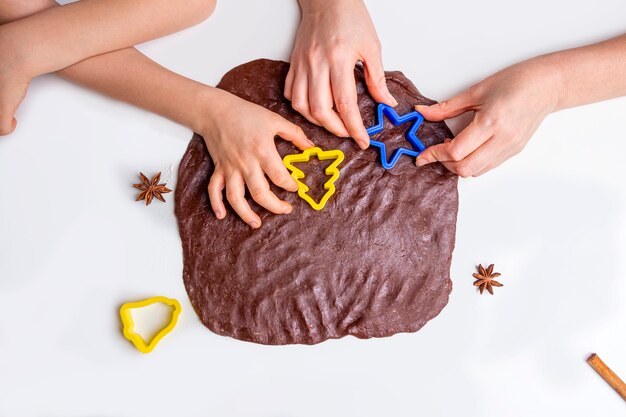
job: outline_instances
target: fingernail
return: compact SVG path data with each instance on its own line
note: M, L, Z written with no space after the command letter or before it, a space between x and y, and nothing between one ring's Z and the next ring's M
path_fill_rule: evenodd
M397 106L398 104L397 100L389 93L387 95L388 100L391 102L393 107Z
M315 145L311 140L307 139L307 141L310 146L310 147L314 147Z
M17 124L17 121L14 117L12 120L12 128L15 129Z
M288 214L292 212L292 206L290 205L284 209L283 214Z
M370 142L361 140L357 142L359 143L358 144L361 149L367 149L369 147L369 143Z
M424 159L426 158L419 158L419 156L416 160L416 165L419 167L426 165L428 162Z
M251 221L249 225L253 228L256 229L261 226L260 225L259 222L255 221Z

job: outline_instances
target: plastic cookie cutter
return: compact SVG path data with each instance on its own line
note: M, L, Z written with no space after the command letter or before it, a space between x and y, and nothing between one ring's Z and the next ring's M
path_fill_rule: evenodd
M370 137L382 132L384 128L384 116L385 114L395 127L405 123L412 122L410 129L406 132L405 136L407 140L411 145L413 149L401 147L396 150L389 161L387 158L387 151L384 143L376 140L371 139L370 144L375 147L379 148L381 164L385 169L390 169L394 167L398 160L403 155L407 155L413 157L417 157L421 152L425 150L425 147L416 135L417 130L423 122L424 118L419 112L415 111L399 116L393 108L387 105L380 103L377 107L377 124L367 129L367 132Z
M298 195L308 203L314 210L322 210L331 196L335 193L336 189L334 183L339 178L340 174L338 167L344 158L344 153L340 150L331 150L325 151L318 147L313 147L302 151L304 153L288 155L284 157L283 161L285 165L291 172L291 176L295 179L298 184ZM305 176L304 172L293 165L293 163L304 162L308 162L313 154L320 160L335 160L325 169L325 174L332 177L325 182L323 186L326 192L318 203L312 197L307 194L309 187L301 181Z
M181 310L180 304L177 300L168 298L161 296L156 296L144 300L132 302L128 302L122 305L120 309L120 314L123 326L123 333L126 339L132 342L135 347L143 353L150 353L163 338L176 326ZM158 332L154 336L150 341L145 341L141 335L135 332L134 327L134 322L130 310L149 306L158 303L162 303L172 307L172 315L169 323Z

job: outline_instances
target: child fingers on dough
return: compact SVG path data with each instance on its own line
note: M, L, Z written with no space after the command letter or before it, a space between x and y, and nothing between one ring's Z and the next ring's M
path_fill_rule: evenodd
M54 0L3 0L0 4L0 135L11 134L18 123L14 115L25 96L31 79L42 74L58 71L90 57L121 49L175 32L206 19L214 10L216 0L84 0L60 6Z
M252 227L259 227L261 223L259 216L252 211L244 196L247 187L254 200L261 206L274 213L290 213L291 206L271 192L266 176L277 186L290 191L297 191L297 184L284 165L275 147L274 138L278 136L293 143L297 148L304 149L314 146L299 127L267 109L239 98L227 92L195 81L168 70L147 57L134 48L126 48L90 57L60 70L56 73L64 78L114 98L156 113L183 125L203 136L216 167L209 185L209 192L212 207L219 219L225 218L224 189L228 201L234 210L239 215ZM6 3L0 3L0 21L6 22L49 9L59 7L53 0L40 0L31 3L12 0ZM5 85L0 82L0 92ZM187 4L198 4L196 0Z
M426 149L415 161L420 166L439 161L451 171L463 177L479 176L496 167L523 149L533 134L547 115L561 109L626 95L626 34L600 43L540 56L507 68L489 77L449 100L429 106L418 105L414 108L422 113L427 120L438 121L455 117L469 111L474 111L472 122L453 139Z
M273 137L278 136L303 150L314 146L300 127L288 121L276 113L220 90L215 90L213 94L220 94L219 105L208 113L199 132L204 138L216 168L209 182L208 190L212 208L218 219L223 219L227 214L223 199L224 191L228 202L235 212L252 228L261 227L261 219L251 208L245 197L246 186L251 197L261 206L275 214L288 214L293 209L288 202L281 200L271 191L266 175L276 185L288 191L295 192L298 187L296 182L290 175L277 151Z

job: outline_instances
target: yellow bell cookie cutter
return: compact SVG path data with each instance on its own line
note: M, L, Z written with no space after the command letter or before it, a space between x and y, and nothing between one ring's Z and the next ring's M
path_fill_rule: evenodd
M298 195L308 203L313 209L318 210L323 209L330 197L335 193L336 189L334 185L335 181L339 178L340 174L338 166L344 159L344 153L340 150L331 150L325 151L318 147L313 147L303 151L302 153L288 155L283 158L284 165L291 171L291 176L295 179L298 184ZM325 171L326 175L331 175L331 178L323 186L326 192L319 202L317 202L307 194L309 187L301 181L305 176L304 172L292 165L293 163L304 162L308 162L313 155L316 155L319 160L328 160L335 159L335 161L328 166Z
M156 296L144 300L132 302L128 302L122 305L120 309L120 314L123 326L123 333L126 339L132 342L135 347L143 353L150 353L160 341L164 337L173 330L177 323L181 310L180 303L176 300L161 296ZM134 327L134 322L130 310L145 307L157 303L163 303L173 308L172 312L172 316L168 324L163 328L147 343L142 336L135 332Z

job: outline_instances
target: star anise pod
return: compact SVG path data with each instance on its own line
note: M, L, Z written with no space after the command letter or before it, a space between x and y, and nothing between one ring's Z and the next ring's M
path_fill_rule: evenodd
M173 191L165 187L166 183L159 184L161 173L159 172L150 180L142 173L140 173L140 176L142 183L132 185L137 189L141 190L140 194L137 196L136 201L145 200L146 206L150 204L154 198L164 202L166 201L162 194L168 193Z
M473 285L479 287L481 295L485 289L493 296L493 287L501 287L504 285L494 279L502 274L493 272L494 264L492 264L486 269L481 265L478 266L479 273L474 273L473 276L476 280Z

